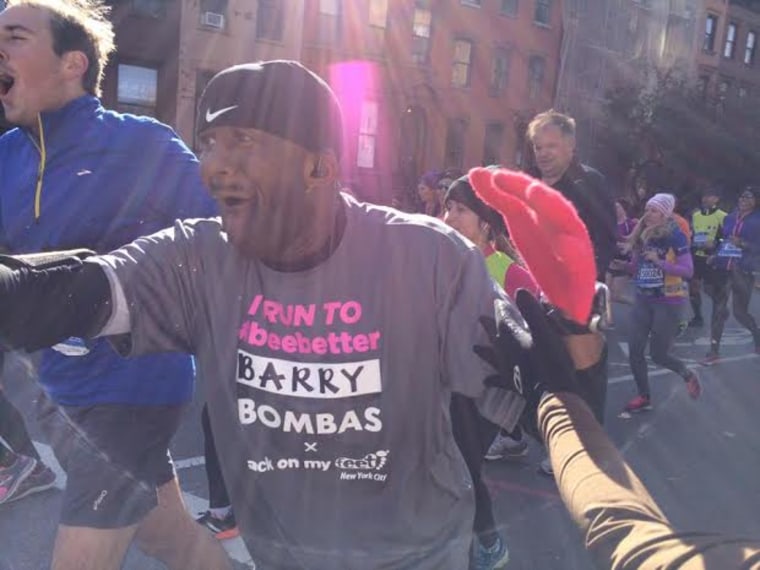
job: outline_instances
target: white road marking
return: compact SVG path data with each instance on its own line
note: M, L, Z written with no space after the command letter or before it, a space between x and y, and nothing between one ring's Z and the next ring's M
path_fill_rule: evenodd
M747 354L729 357L722 357L719 363L712 365L711 367L721 366L719 364L748 360L754 358L758 358L758 355L751 353L752 354ZM609 378L608 384L617 384L634 380L632 374L618 376ZM649 376L657 376L669 374L674 374L670 370L661 368L649 371ZM685 362L689 362L689 359L681 359Z

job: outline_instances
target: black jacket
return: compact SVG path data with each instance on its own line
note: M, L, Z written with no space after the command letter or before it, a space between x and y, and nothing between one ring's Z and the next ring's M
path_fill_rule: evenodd
M581 219L587 227L594 249L597 269L597 280L605 281L605 273L610 263L617 251L617 225L614 196L608 189L604 176L598 171L575 160L559 181L552 186L565 196L575 207ZM536 169L529 172L532 176L540 179L540 172Z

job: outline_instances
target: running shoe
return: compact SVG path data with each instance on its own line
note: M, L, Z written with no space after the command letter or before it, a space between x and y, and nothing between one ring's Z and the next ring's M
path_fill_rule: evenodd
M235 519L234 514L231 510L228 515L222 519L214 516L209 509L195 518L196 522L207 528L218 540L226 540L239 536L239 531Z
M37 462L37 464L32 472L19 486L16 495L12 500L17 500L32 494L42 492L50 489L54 487L56 482L56 475L53 470L41 462Z
M523 438L517 439L498 433L490 446L484 458L490 461L504 459L516 459L525 457L528 452L528 442Z
M650 411L653 409L652 407L650 398L647 396L642 396L640 395L635 397L627 403L623 411L630 413L637 413L645 411Z
M489 570L502 568L507 565L509 558L509 553L505 542L501 537L497 537L496 543L489 548L484 547L477 541L474 559L474 570Z
M703 359L699 361L699 364L703 366L711 366L719 362L721 358L719 353L714 351L709 351Z
M699 399L702 389L698 377L694 371L689 371L688 375L685 379L687 391L689 395L692 399Z
M32 473L37 463L35 459L22 455L13 454L15 460L10 465L0 468L0 504L5 504L18 498L18 494L19 488L22 484Z

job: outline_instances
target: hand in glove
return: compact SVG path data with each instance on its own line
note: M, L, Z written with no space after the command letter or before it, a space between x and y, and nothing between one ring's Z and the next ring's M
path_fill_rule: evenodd
M67 310L72 306L70 289L83 265L82 260L94 253L88 250L79 250L12 256L0 254L0 342L7 347L34 350L53 344L59 340L58 327L66 325ZM84 324L89 314L87 310L77 311L78 307L73 307L73 321L79 316ZM53 306L55 310L46 310L46 306Z
M594 295L596 270L593 249L588 232L572 204L557 191L525 174L504 169L476 168L469 172L470 181L475 191L483 200L502 214L511 238L549 303L560 310L564 316L585 327L590 322Z
M537 411L542 395L546 392L578 392L573 362L566 348L563 337L557 332L556 325L546 313L544 306L525 290L519 290L516 296L516 307L507 301L495 300L495 319L482 318L481 322L491 341L490 346L475 346L474 351L497 370L497 374L486 379L487 385L518 392L526 401L521 420L523 427L533 436L540 439L537 421Z

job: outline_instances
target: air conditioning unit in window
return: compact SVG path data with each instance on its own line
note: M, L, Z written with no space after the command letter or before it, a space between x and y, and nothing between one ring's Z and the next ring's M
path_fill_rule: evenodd
M224 15L219 13L211 12L205 12L201 14L201 24L205 26L214 28L219 29L224 29L225 19Z

